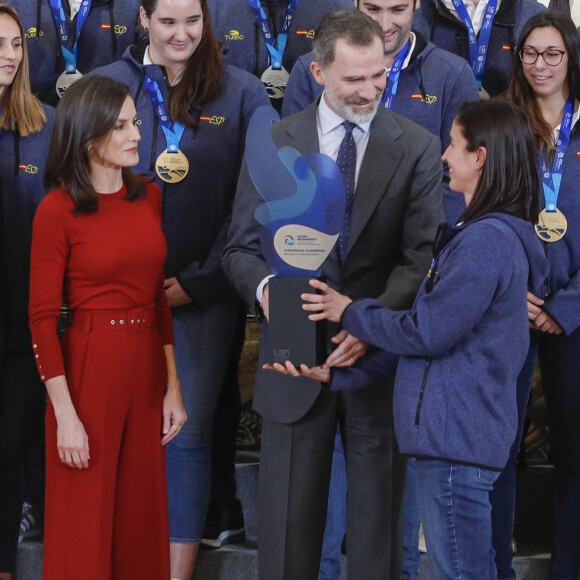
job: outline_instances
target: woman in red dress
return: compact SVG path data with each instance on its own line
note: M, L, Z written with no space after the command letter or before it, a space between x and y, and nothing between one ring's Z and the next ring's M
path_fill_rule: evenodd
M31 259L30 322L37 365L50 397L46 418L47 466L44 580L89 580L141 578L164 580L169 578L168 525L164 445L177 434L186 417L175 367L172 322L163 287L166 246L161 227L161 194L156 184L144 182L129 169L138 163L137 144L140 138L134 104L125 85L101 76L79 80L67 92L58 107L45 174L45 188L50 192L42 202L35 217ZM63 301L68 307L68 325L60 344L57 337L57 321Z

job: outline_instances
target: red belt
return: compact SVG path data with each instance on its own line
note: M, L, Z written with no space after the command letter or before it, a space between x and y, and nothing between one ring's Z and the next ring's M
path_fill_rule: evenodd
M156 326L156 306L153 304L148 306L126 309L104 310L84 310L80 309L72 312L70 323L70 327L79 329L84 332L117 330L121 331L136 332Z

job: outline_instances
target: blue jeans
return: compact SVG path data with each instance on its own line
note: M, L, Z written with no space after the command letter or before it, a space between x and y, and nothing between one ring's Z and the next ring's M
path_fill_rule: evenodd
M405 496L404 532L403 563L402 576L403 580L418 580L419 576L419 570L421 563L421 556L419 552L418 547L420 524L420 513L419 508L416 469L416 458L409 458L407 465L407 474Z
M203 532L209 498L211 475L212 430L215 410L228 368L235 332L238 310L238 301L230 297L205 309L199 309L190 304L173 309L177 369L180 380L183 399L188 418L180 432L167 446L167 469L170 533L171 543L199 543Z
M327 518L323 541L319 578L327 580L339 580L341 571L341 548L346 529L347 480L344 449L339 427L336 434L332 463L331 478L328 499Z
M415 468L418 488L419 506L424 528L431 577L440 580L496 580L497 575L491 538L491 508L489 494L499 472L476 467L442 461L425 459L417 459Z
M518 419L517 433L511 447L507 463L494 485L490 497L492 508L492 537L493 547L496 553L495 559L497 568L497 580L515 580L516 574L512 567L513 559L512 541L515 512L515 485L516 461L520 446L537 354L537 348L532 345L518 378L516 395L517 399Z

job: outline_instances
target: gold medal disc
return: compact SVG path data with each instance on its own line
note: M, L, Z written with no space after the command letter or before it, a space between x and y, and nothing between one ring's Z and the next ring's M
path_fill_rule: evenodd
M80 72L76 71L76 72L68 74L64 71L58 78L56 84L56 91L60 99L69 87L83 76Z
M545 209L540 212L538 222L535 226L536 233L542 241L551 242L555 242L563 238L567 230L567 220L563 213L559 210L549 212Z
M183 180L187 175L189 171L189 163L187 158L180 150L174 153L170 153L166 150L159 155L156 161L156 171L159 178L168 183L177 183Z

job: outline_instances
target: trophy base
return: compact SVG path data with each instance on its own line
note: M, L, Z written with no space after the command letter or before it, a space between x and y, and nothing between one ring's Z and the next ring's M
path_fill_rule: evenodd
M323 363L327 357L326 349L327 345L326 321L315 322L308 319L309 312L302 309L303 301L301 297L301 293L317 293L309 284L309 280L314 277L284 277L274 276L269 281L269 317L270 335L272 350L272 362L285 363L288 359L297 367L301 364L305 364L309 367L317 366Z

